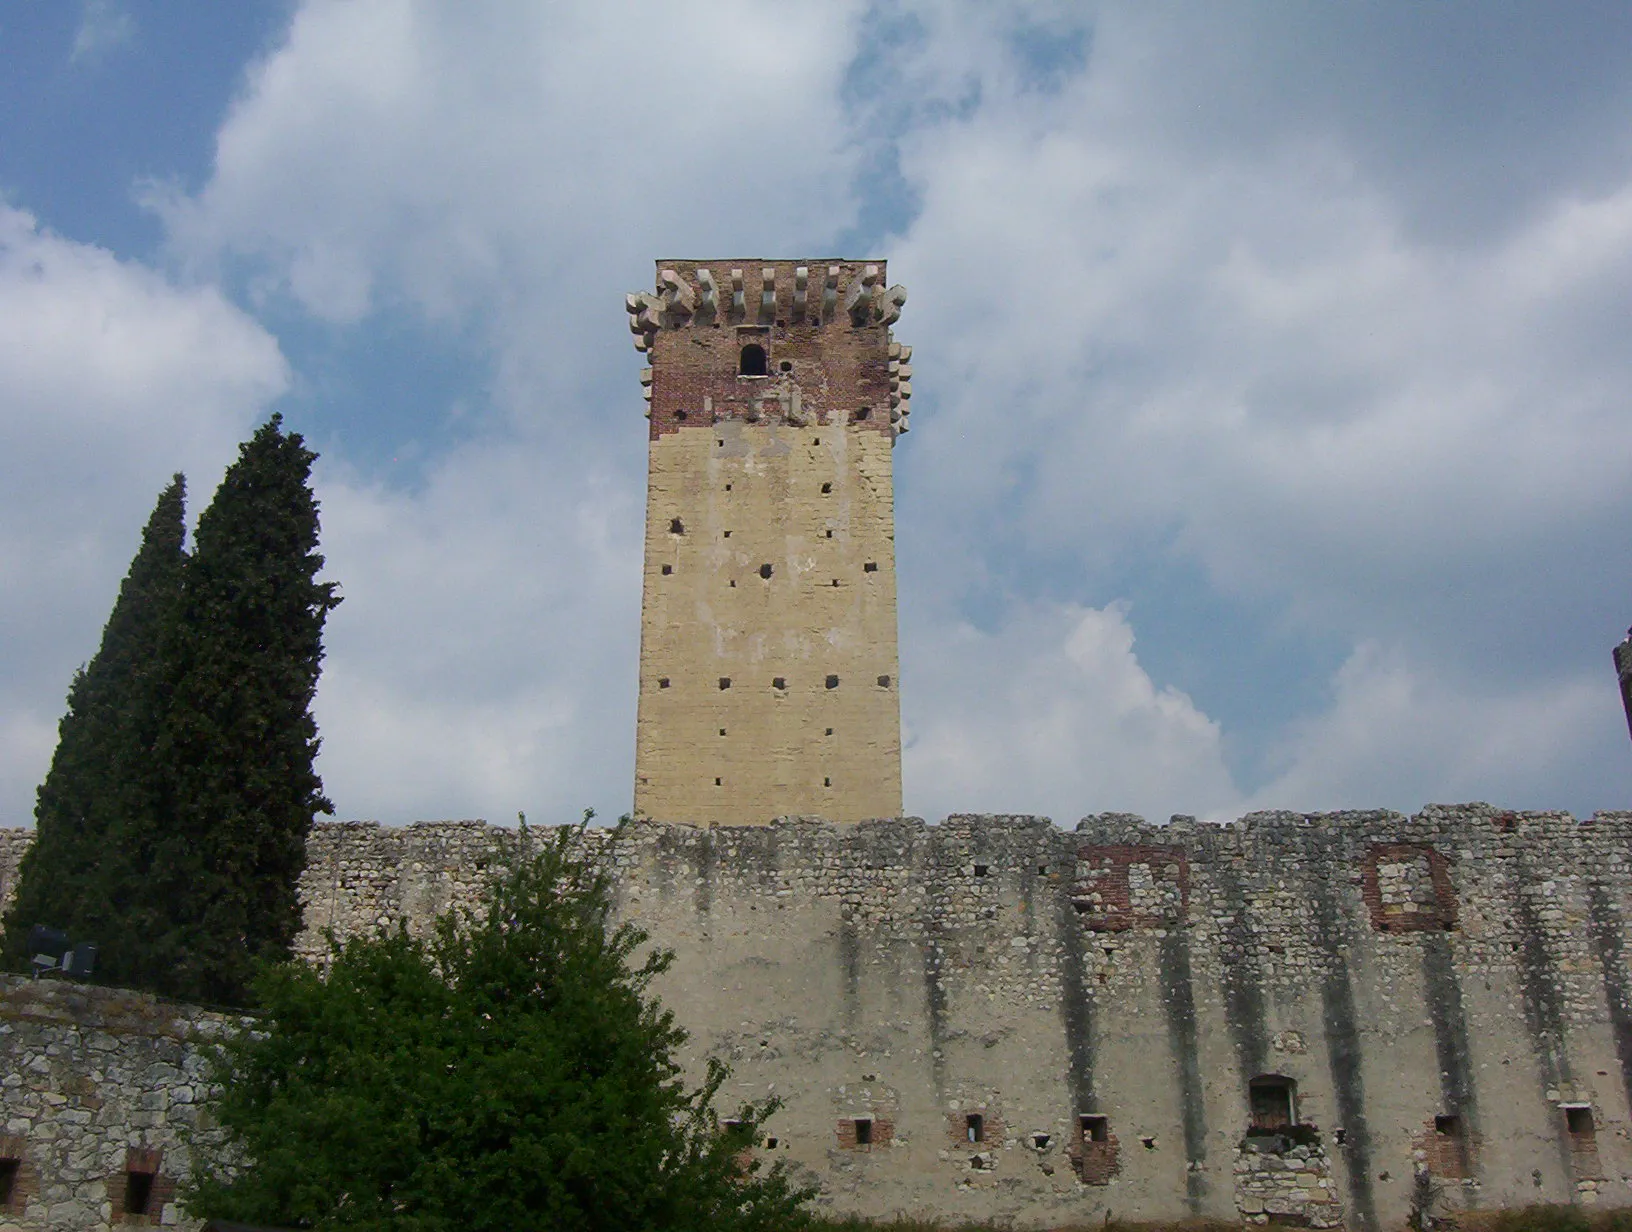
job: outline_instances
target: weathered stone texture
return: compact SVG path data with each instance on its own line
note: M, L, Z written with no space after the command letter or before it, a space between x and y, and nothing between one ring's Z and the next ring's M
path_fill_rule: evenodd
M834 303L824 317L819 294L828 264L740 261L659 263L659 287L691 288L692 304L678 315L659 311L643 341L649 353L650 436L635 799L635 814L667 821L760 825L779 815L814 811L838 822L897 815L901 810L900 736L892 474L892 384L901 384L888 325L872 312L858 325L842 307L871 267L882 291L882 263L835 262ZM725 306L705 317L698 311L700 267L718 282L737 269L752 285L738 315ZM746 347L755 348L764 367L754 375L739 372ZM796 312L796 274L806 273L805 298Z
M1040 818L955 816L934 827L909 818L842 826L802 817L742 828L635 823L620 835L590 829L583 839L616 867L620 909L678 955L659 992L692 1032L689 1065L717 1055L734 1067L725 1100L780 1095L775 1154L810 1170L835 1208L880 1214L906 1209L1043 1226L1103 1218L1246 1217L1375 1228L1404 1222L1417 1169L1429 1169L1453 1203L1493 1206L1548 1201L1632 1203L1632 1019L1625 957L1632 900L1632 814L1513 813L1471 804L1398 813L1255 814L1227 827L1100 814L1068 832ZM322 929L427 928L438 910L475 901L490 863L518 838L514 831L467 822L391 828L355 823L319 826L311 838L301 953L322 955ZM1266 1145L1263 1110L1249 1106L1248 1082L1267 1075L1291 1080L1296 1129ZM1102 1141L1084 1140L1083 1116L1104 1117ZM969 1113L982 1116L982 1141L967 1141ZM119 1143L148 1145L152 1124Z
M246 1020L125 991L0 976L0 1053L5 1062L0 1101L5 1123L0 1158L18 1160L10 1200L0 1206L0 1228L84 1230L155 1226L197 1227L174 1202L175 1184L189 1169L188 1132L207 1132L200 1103L207 1097L205 1051L226 1032L240 1029ZM132 1197L145 1198L143 1214L126 1210Z

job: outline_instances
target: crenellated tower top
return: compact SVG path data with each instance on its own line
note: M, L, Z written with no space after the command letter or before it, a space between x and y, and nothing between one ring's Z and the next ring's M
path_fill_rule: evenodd
M898 320L908 295L904 285L887 286L885 262L823 259L801 263L760 259L709 261L670 260L657 262L655 290L630 293L625 299L636 350L654 355L664 335L706 332L712 349L719 334L734 330L742 342L732 355L748 354L747 367L730 372L731 377L765 376L775 381L792 368L778 369L768 357L772 349L808 354L832 341L826 336L835 331L870 334L875 344L856 353L874 352L882 370L857 375L877 387L878 401L887 403L889 413L878 415L877 426L896 436L907 431L911 392L911 349L893 341L889 328ZM651 403L654 367L642 370L644 397ZM764 372L756 372L755 346L768 363Z

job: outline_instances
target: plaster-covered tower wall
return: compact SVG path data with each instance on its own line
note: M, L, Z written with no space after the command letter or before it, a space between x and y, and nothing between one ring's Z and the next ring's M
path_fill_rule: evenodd
M891 340L906 292L886 287L883 262L737 260L658 262L656 293L635 293L627 299L636 346L650 355L642 380L649 405L649 467L635 795L635 815L661 820L740 825L797 813L844 821L898 816L902 809L892 466L893 441L906 430L911 352Z

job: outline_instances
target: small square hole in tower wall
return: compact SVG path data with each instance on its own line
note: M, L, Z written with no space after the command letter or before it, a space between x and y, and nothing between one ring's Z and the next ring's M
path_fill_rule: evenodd
M1564 1109L1567 1130L1572 1137L1579 1139L1585 1138L1589 1139L1595 1137L1595 1125L1591 1107L1586 1105L1566 1105Z
M664 564L661 568L661 573L666 576L673 574L673 566L669 564Z
M832 486L831 482L824 482L821 486L821 490L822 494L830 494L832 490Z
M663 677L658 679L658 685L660 689L666 689L670 687L670 679L666 677Z
M877 684L881 687L888 688L891 682L891 678L888 674L877 676Z
M825 687L830 690L838 688L839 684L839 677L835 674L831 674L825 677Z
M856 421L864 421L869 419L871 414L871 408L867 406L859 407L854 413L852 418Z
M785 690L787 686L785 677L775 677L772 681L772 688L778 690Z
M760 577L767 580L771 578L773 574L773 566L768 563L760 565L759 573Z
M1083 1142L1096 1142L1103 1143L1109 1141L1108 1117L1104 1115L1084 1114L1079 1119Z
M676 535L681 535L685 533L682 519L676 517L671 520L669 527L669 533Z
M720 677L718 683L719 690L728 690L731 686L731 678L727 677Z
M869 1118L855 1118L854 1125L855 1143L859 1146L866 1146L871 1145L873 1138L873 1121Z
M864 572L871 573L876 572L878 567L876 562L866 562L864 565Z

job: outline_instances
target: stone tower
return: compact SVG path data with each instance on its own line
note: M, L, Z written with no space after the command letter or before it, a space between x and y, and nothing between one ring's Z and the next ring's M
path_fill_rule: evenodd
M898 816L902 809L892 466L893 441L907 428L911 352L891 340L907 292L886 285L883 261L660 260L655 291L626 298L636 347L651 358L641 377L649 407L649 469L634 813L657 820L723 824L763 823L790 813L847 821Z

